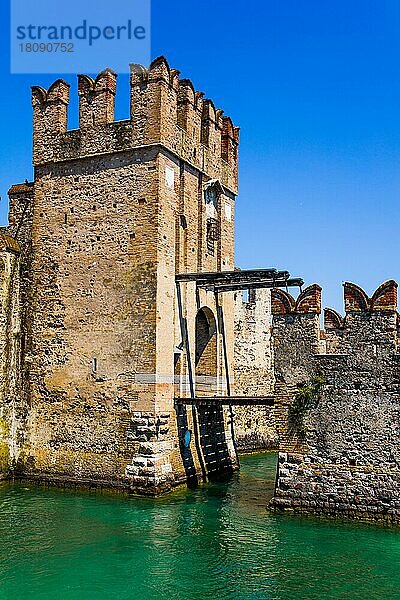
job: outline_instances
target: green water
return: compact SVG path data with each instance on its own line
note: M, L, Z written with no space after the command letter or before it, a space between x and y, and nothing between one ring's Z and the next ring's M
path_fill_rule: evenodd
M268 514L265 509L273 484L276 457L268 454L242 457L242 470L229 483L208 485L193 491L180 491L164 499L127 499L42 489L29 486L0 487L0 599L83 599L109 600L152 599L277 599L281 600L342 598L351 599L400 599L400 531L366 525L330 522L307 518Z

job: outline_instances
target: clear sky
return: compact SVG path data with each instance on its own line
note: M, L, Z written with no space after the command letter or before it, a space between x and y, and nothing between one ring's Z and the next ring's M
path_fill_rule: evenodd
M386 278L400 279L399 251L400 205L400 2L395 0L251 0L241 3L224 0L205 0L201 2L153 0L152 35L152 55L165 54L171 66L193 81L196 89L203 91L241 127L240 164L240 192L237 204L236 239L236 264L243 268L276 266L304 278L307 284L318 282L324 287L324 304L342 310L342 281L349 280L361 285L370 294ZM47 87L57 76L9 75L8 15L3 12L1 22L0 53L2 93L0 97L1 140L0 155L0 221L5 224L7 208L6 192L11 184L32 178L30 85L37 84ZM116 118L127 118L129 101L127 76L120 76ZM76 78L66 76L73 85L69 127L77 127Z

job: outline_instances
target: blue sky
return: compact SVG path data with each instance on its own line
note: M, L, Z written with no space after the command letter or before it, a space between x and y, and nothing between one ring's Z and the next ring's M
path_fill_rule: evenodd
M400 3L396 0L287 0L250 0L245 3L204 0L200 3L153 0L152 35L152 56L164 54L174 68L178 69L241 126L240 167L240 193L237 203L236 240L236 263L243 268L276 266L304 278L307 283L319 282L324 288L324 304L342 310L342 281L349 280L359 284L370 294L386 278L400 279L398 248L400 221ZM12 183L32 179L30 84L47 86L58 77L37 75L9 75L8 17L5 13L1 26L0 57L3 92L0 97L1 140L0 153L0 221L6 223L6 191ZM126 76L120 76L117 104L117 118L128 117L128 84ZM77 127L76 78L67 76L73 86L69 127Z

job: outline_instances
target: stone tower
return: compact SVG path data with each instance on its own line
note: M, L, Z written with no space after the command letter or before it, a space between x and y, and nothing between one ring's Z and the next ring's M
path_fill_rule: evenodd
M161 57L148 68L131 65L131 119L114 122L116 75L110 70L102 71L95 80L82 74L78 78L79 106L79 130L67 130L69 84L59 79L48 89L32 87L35 180L32 207L32 259L29 313L26 319L26 355L29 407L23 451L23 472L30 477L61 482L75 482L133 489L145 493L156 493L205 472L201 444L183 442L182 435L197 427L199 438L218 456L218 427L214 427L215 440L207 440L196 412L177 415L174 397L189 394L187 348L192 346L196 393L218 394L224 391L226 376L222 354L221 328L212 291L196 291L194 282L176 284L175 274L230 270L234 268L234 204L237 191L238 128L220 111ZM224 309L227 355L233 357L233 309L231 293L219 300ZM220 468L213 458L205 470ZM208 426L217 417L207 414Z

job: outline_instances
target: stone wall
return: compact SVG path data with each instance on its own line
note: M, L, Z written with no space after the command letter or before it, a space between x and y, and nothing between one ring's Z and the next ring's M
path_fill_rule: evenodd
M0 233L0 479L8 476L14 471L20 458L23 435L25 409L21 392L21 367L20 363L21 327L21 316L19 302L20 274L20 247L16 241L4 233Z
M275 507L345 515L368 519L400 520L400 432L398 425L400 414L400 377L398 347L397 283L388 280L369 298L359 287L349 283L344 284L345 318L330 310L325 311L326 342L328 354L316 353L312 356L304 351L304 340L294 341L291 354L289 348L279 356L281 346L277 347L276 364L281 364L282 392L288 400L280 402L282 412L298 398L300 384L323 378L323 386L304 415L304 430L290 428L289 418L283 421L277 483L273 503ZM310 336L309 348L319 346L317 333L313 343ZM296 361L296 368L292 369L292 361ZM283 318L277 315L278 322Z
M9 191L9 226L1 228L0 239L0 289L1 293L0 304L0 363L1 367L0 392L0 478L10 476L21 471L24 458L24 446L26 438L26 426L29 404L29 387L27 374L30 367L26 359L27 332L29 325L28 317L31 298L31 262L32 258L31 237L33 186L32 182L13 186Z
M274 384L273 355L271 337L272 318L271 311L271 294L269 289L256 289L243 294L239 292L235 294L235 311L234 315L235 329L234 381L235 396L268 396L272 394ZM235 439L239 452L248 452L269 449L277 449L279 443L275 420L274 408L267 406L236 406L235 411Z
M314 285L305 289L295 301L291 295L283 290L272 290L272 297L273 329L272 331L274 348L274 361L275 377L278 383L284 383L289 387L308 380L312 357L319 352L320 344L320 325L319 321L321 312L321 287Z
M234 408L235 440L239 454L267 450L277 450L279 447L279 436L276 424L275 411L273 406L237 406Z

